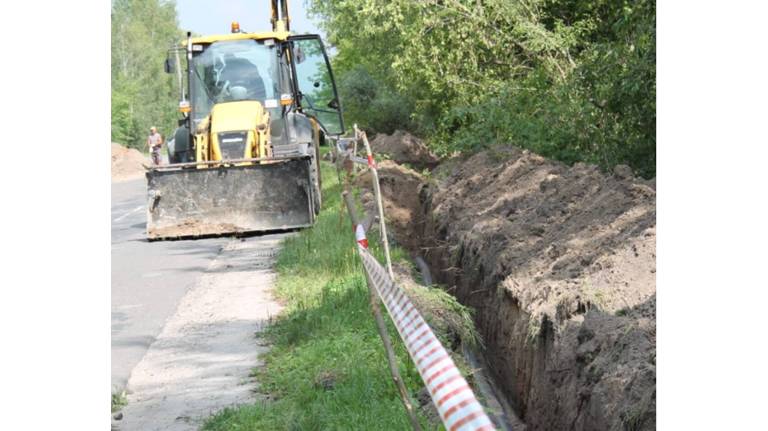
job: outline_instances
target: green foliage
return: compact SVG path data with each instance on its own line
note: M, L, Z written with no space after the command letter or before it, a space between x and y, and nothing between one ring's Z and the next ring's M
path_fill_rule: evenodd
M344 104L344 114L348 124L358 123L362 127L371 132L375 133L379 132L391 134L398 129L411 128L410 115L413 109L411 100L405 98L383 82L374 78L363 66L358 66L340 75L339 82L339 89L341 98Z
M504 0L429 0L417 2L406 0L310 0L311 10L322 18L330 43L336 46L335 68L348 117L378 132L403 127L426 136L435 150L444 154L460 151L472 151L501 143L512 143L567 162L586 161L608 168L619 163L628 164L644 176L655 176L655 2L651 0L529 0L521 3Z
M112 392L111 397L111 412L114 413L120 410L128 404L127 397L125 391L118 391L116 392Z
M181 40L182 34L177 25L175 2L159 0L114 0L112 4L111 27L111 68L112 102L111 106L112 122L112 141L143 150L149 128L154 125L166 137L174 131L176 121L177 91L173 76L164 73L163 64L168 49L174 44Z

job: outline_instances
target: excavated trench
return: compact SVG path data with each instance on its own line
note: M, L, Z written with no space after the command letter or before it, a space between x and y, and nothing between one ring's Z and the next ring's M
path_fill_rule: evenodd
M381 163L379 171L386 216L396 242L426 261L434 278L461 302L475 310L476 324L484 343L488 368L506 399L531 430L646 430L655 429L655 182L634 177L628 168L620 166L607 176L593 166L580 164L570 167L513 147L504 147L441 163L427 177L397 163L399 155ZM373 139L374 150L404 142L409 147L421 144L414 138L403 139L402 135ZM366 175L357 178L357 185L368 187L371 178ZM363 193L364 204L373 205L371 193ZM421 169L416 160L408 163Z

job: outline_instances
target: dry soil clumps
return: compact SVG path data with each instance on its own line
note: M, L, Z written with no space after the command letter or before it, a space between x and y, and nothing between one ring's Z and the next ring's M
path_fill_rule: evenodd
M379 134L370 142L372 149L375 154L384 154L394 161L399 164L407 164L419 169L434 168L438 163L438 158L429 149L422 140L406 132L398 130L391 135Z
M111 143L111 171L112 181L122 181L140 178L144 175L145 170L142 164L149 165L149 159L136 149L128 148L116 143Z
M387 216L399 242L428 260L434 276L462 302L476 309L476 321L497 381L530 429L612 430L617 429L655 429L655 182L634 177L629 167L621 166L606 175L593 166L580 164L570 167L510 146L478 153L466 159L444 162L427 179L412 171L382 163L381 180Z
M578 164L570 168L516 148L481 152L443 173L446 177L430 186L425 230L426 257L443 283L454 287L458 299L478 310L477 319L497 376L531 429L655 429L655 183L635 178L627 167L618 167L613 175L604 175L594 166Z

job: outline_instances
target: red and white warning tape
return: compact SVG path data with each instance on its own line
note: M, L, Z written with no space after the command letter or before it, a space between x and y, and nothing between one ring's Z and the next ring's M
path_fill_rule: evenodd
M369 244L367 239L363 225L359 224L357 224L355 230L355 235L357 243L361 245L363 247L367 249Z
M365 233L360 224L356 229L356 235L359 245L358 249L365 268L377 292L381 298L426 386L445 426L448 431L495 430L494 426L466 381L462 376L450 356L416 308L402 289L393 283L385 270L367 249L367 241L361 242L359 232L365 237Z

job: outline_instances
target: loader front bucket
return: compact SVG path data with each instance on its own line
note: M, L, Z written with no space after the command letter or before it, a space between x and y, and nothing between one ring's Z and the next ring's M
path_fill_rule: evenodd
M173 165L149 170L146 175L148 182L147 225L147 236L149 240L183 238L284 230L311 226L314 222L314 217L309 156L242 166L211 166L201 169L193 164L179 167Z

